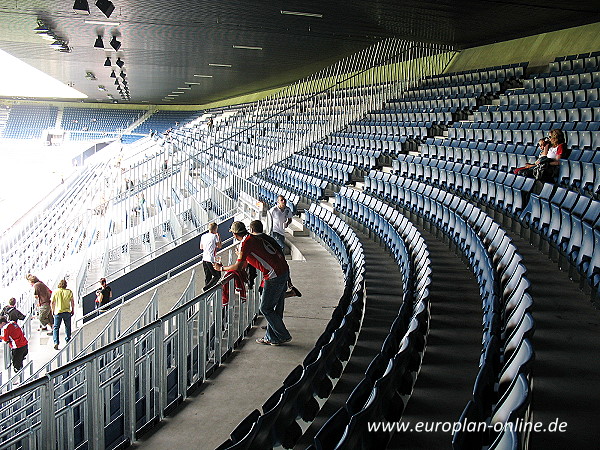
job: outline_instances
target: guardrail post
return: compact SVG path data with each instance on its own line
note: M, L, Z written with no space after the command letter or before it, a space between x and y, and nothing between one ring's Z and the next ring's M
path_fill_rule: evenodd
M104 443L105 415L103 406L104 397L100 391L99 382L99 359L93 359L86 363L85 375L86 379L85 389L86 389L88 413L86 422L87 434L89 438L90 449L105 449Z
M41 388L40 408L41 426L41 444L43 449L52 450L56 449L57 436L56 435L56 422L54 400L53 379L48 376L46 382L43 388Z
M177 359L178 371L178 390L183 400L187 399L187 358L189 350L188 331L188 323L186 319L186 308L177 315L178 328L177 326L177 339L178 343L177 347L178 351Z
M167 373L166 369L164 345L165 321L161 321L155 330L155 362L154 367L158 393L157 406L160 420L163 420L165 416L164 412L167 402L167 394L166 381Z
M130 444L136 440L136 410L135 387L135 339L131 339L123 345L124 371L123 381L125 402L124 421L124 430L125 436L129 438ZM142 385L140 381L140 390Z

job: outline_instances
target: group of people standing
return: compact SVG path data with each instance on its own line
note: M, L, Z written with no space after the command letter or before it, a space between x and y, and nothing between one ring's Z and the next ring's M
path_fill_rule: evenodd
M39 330L53 336L54 349L59 350L59 334L61 325L64 321L65 329L65 339L68 343L71 338L71 318L75 312L73 292L67 288L67 283L64 279L59 281L57 288L53 293L36 275L28 274L26 278L29 282L33 289L33 294L37 304L40 326ZM29 343L18 321L24 320L26 316L16 308L16 298L11 298L0 313L0 339L10 345L13 369L17 372L22 369L24 359L29 351L28 347Z
M259 309L267 321L265 336L256 340L257 343L276 346L290 342L292 338L283 320L283 316L286 297L296 296L301 297L301 293L291 282L289 266L284 255L285 242L284 238L285 228L291 223L292 213L283 196L278 196L277 205L268 211L273 223L271 236L264 233L263 224L259 219L249 223L249 231L243 222L239 221L233 222L229 230L239 243L239 247L236 251L237 259L233 264L225 265L216 257L216 252L222 245L218 232L218 227L216 223L211 223L207 232L201 238L200 247L203 252L203 265L205 273L205 290L212 288L221 280L221 272L238 272L245 271L249 266L261 272L263 276L262 291Z
M293 296L303 296L291 282L289 267L284 254L285 242L284 233L292 218L292 213L283 196L278 196L277 205L268 211L272 221L272 232L270 236L264 233L263 224L259 219L249 223L249 231L243 222L235 221L229 230L240 244L237 252L237 259L232 265L223 265L216 255L222 244L216 223L209 224L208 231L201 237L200 248L203 252L203 266L205 274L205 290L212 288L221 280L221 272L244 271L250 266L262 272L263 276L260 310L267 322L265 336L255 340L261 344L276 346L292 341L292 337L283 321L285 298ZM75 310L73 291L67 288L67 280L60 280L54 292L34 275L28 274L26 278L32 287L37 306L40 325L39 330L53 337L54 349L59 350L59 332L63 322L65 330L65 342L69 342L71 338L71 320ZM11 298L0 313L0 339L10 344L13 369L17 372L22 369L24 359L28 353L28 341L17 321L25 319L25 315L16 308L16 299ZM96 300L99 308L106 305L112 297L112 291L105 278L101 278Z

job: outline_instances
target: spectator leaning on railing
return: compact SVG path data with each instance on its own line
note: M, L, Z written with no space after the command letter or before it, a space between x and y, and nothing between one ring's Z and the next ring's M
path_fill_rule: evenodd
M23 361L28 352L28 341L25 337L23 331L15 321L9 321L6 316L0 316L0 338L10 346L13 367L16 373L23 368Z

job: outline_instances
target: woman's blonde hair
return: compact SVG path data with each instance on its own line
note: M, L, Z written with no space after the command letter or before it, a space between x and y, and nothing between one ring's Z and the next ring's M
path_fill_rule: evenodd
M560 144L564 144L566 141L563 133L562 130L558 129L551 129L549 133L550 138L552 142L551 142L553 146L559 145Z

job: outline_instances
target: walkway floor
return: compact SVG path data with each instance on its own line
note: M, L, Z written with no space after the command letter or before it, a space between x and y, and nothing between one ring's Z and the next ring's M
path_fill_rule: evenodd
M255 339L262 336L263 331L259 327L265 322L261 317L245 341L210 379L205 382L196 393L185 402L169 417L135 443L134 448L154 449L181 448L214 449L227 439L231 431L251 412L262 405L279 386L292 369L301 363L324 329L343 292L343 276L337 261L322 247L309 237L291 237L291 241L306 260L288 260L295 286L304 294L301 298L293 297L287 301L284 320L294 339L289 345L274 347L256 344Z

